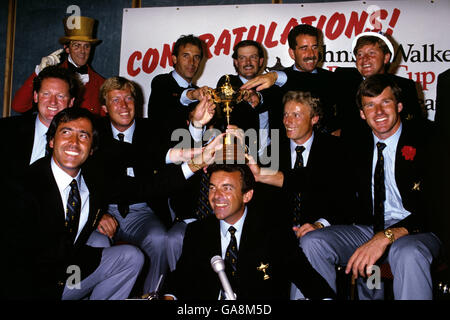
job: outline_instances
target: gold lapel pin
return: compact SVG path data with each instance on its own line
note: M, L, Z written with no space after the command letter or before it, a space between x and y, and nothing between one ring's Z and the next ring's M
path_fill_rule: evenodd
M412 189L416 191L420 191L420 181L416 183L415 182L413 188Z
M262 271L264 274L264 280L270 279L270 277L266 272L266 270L269 266L269 264L263 264L261 261L261 265L258 267L257 268L258 271Z

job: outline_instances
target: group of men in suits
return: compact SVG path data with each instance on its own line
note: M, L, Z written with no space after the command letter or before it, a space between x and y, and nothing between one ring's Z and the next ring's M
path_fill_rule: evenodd
M23 228L34 235L36 226L49 231L35 243L37 249L31 259L36 266L36 285L45 293L42 297L120 299L128 297L142 268L144 279L141 294L162 289L168 299L221 299L221 286L210 265L210 258L217 254L225 260L228 277L239 299L288 299L291 284L291 298L327 299L336 297L335 265L342 265L354 276L367 277L366 268L380 261L388 261L394 275L394 297L400 299L432 299L431 262L437 258L441 249L440 241L424 224L427 209L422 198L427 191L426 170L430 133L414 95L409 81L386 73L386 67L394 54L389 41L382 35L366 32L353 43L358 75L352 72L353 88L342 87L337 95L331 84L338 75L351 75L346 70L332 73L318 67L319 32L311 26L299 25L289 33L289 54L296 63L290 68L260 76L264 62L264 50L259 43L245 39L235 46L232 60L238 75L229 77L233 86L248 90L243 101L235 106L232 126L227 127L221 112L212 100L211 88L194 86L193 82L203 57L203 44L196 36L183 36L175 43L172 55L175 70L153 79L147 120L137 116L138 86L124 77L107 78L99 90L99 106L106 117L94 119L78 108L71 108L77 101L79 84L71 71L58 67L46 67L34 79L33 98L39 114L2 119L1 129L24 132L16 140L1 144L2 151L15 150L14 157L1 160L12 175L1 185L5 203L13 208L18 200L12 190L24 189L29 197L14 209L25 222ZM257 149L256 157L248 156L248 165L210 165L221 145L223 134L207 140L205 132L212 127L234 134L236 128L257 130ZM277 143L277 171L260 165L257 157ZM370 290L359 280L359 298L380 298L382 291ZM19 266L22 258L14 256L13 249L26 247L22 238L8 249L14 266ZM82 278L72 286L68 266L80 266ZM188 146L180 147L173 132L181 128L187 134ZM11 236L6 244L19 237L17 221L11 221ZM281 141L271 139L268 129L282 129ZM78 212L75 227L70 223L74 211ZM195 282L204 278L208 279L203 288ZM200 189L206 178L206 194ZM161 275L165 279L160 289Z

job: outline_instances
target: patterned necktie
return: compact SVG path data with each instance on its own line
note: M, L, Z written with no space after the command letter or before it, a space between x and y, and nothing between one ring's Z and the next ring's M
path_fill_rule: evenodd
M225 265L226 263L225 271L231 286L233 289L235 286L236 275L237 263L237 243L235 235L236 229L231 225L228 230L230 234L230 241L225 254ZM220 300L226 300L225 292L221 291Z
M70 184L71 190L70 189L67 205L67 211L65 225L73 243L75 241L76 235L78 231L78 227L81 209L81 199L77 183L77 182L74 178Z
M378 141L377 145L378 153L378 158L375 169L374 176L374 230L374 234L384 229L384 202L386 198L386 193L384 179L384 158L382 152L387 145Z
M129 212L129 206L127 202L124 200L122 198L118 204L118 208L119 212L123 218L125 218ZM117 135L120 142L125 142L124 139L124 134L122 133L118 133ZM126 178L127 174L126 168L125 171L123 173L125 176Z
M295 226L300 224L301 210L301 194L302 193L298 192L295 194L294 201L294 216L293 223ZM294 169L300 168L303 167L303 158L302 154L306 147L302 146L297 146L295 149L297 154L296 159L296 161L294 165Z
M225 260L229 268L227 269L231 271L230 275L234 279L236 275L237 263L237 256L238 252L237 247L237 243L235 235L236 229L232 226L230 226L228 230L230 234L230 241L228 246L226 250Z
M196 209L195 210L195 216L200 220L205 218L209 215L213 215L214 213L210 205L208 195L209 197L209 174L204 172L205 171L201 170L200 187L199 197Z

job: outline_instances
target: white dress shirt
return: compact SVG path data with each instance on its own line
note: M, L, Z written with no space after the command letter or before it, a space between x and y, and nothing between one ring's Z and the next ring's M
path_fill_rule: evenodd
M232 226L236 229L235 233L235 237L237 242L237 247L239 251L240 241L243 229L243 225L247 214L247 207L245 207L243 215L234 225L229 224L223 220L220 220L220 224L221 246L221 250L222 258L225 259L226 250L229 244L231 237L230 233L228 231L229 227Z
M119 140L118 134L122 133L123 135L124 133L124 142L132 144L133 136L135 129L135 123L134 119L132 124L129 128L122 132L116 129L112 123L111 124L112 131L114 139ZM127 171L127 175L131 177L135 177L133 168L128 166Z
M374 175L376 164L378 157L377 142L382 142L387 145L383 151L384 163L384 175L385 181L386 199L384 203L385 207L385 229L401 220L402 220L412 213L406 210L403 206L401 195L396 183L395 176L395 163L397 146L402 130L402 124L397 131L391 136L385 140L379 140L374 134L374 147L372 169L372 202L374 198Z
M266 111L262 113L259 113L259 126L258 130L259 140L258 155L261 156L265 148L269 145L271 141L269 135L269 113L270 112ZM245 84L245 83L249 80L239 75L240 80ZM260 104L263 104L262 95L259 95L261 100L260 99Z
M30 165L36 161L37 160L45 156L45 151L47 143L46 134L48 130L48 128L39 120L39 116L37 115L36 117L35 124L34 139L31 157L30 160Z
M179 87L185 88L180 97L180 103L185 106L186 106L198 100L192 100L187 97L187 92L190 90L195 90L194 88L190 89L187 88L191 85L191 83L187 81L182 77L174 70L171 73L172 77L174 78L177 83Z
M72 177L60 168L55 162L52 157L51 164L51 168L52 172L57 184L61 197L64 210L64 218L66 218L67 211L67 204L69 193L71 189L70 184L74 178L77 180L78 188L80 193L81 201L81 209L78 229L75 241L78 237L81 231L85 225L88 219L89 213L89 191L87 186L81 174L81 170L75 178Z

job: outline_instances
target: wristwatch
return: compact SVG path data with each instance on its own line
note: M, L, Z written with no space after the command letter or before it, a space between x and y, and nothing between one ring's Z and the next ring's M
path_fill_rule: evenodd
M391 229L386 229L385 231L384 229L384 234L389 240L390 244L392 244L395 240L394 235Z
M320 222L318 221L313 224L319 229L324 228L324 225Z

